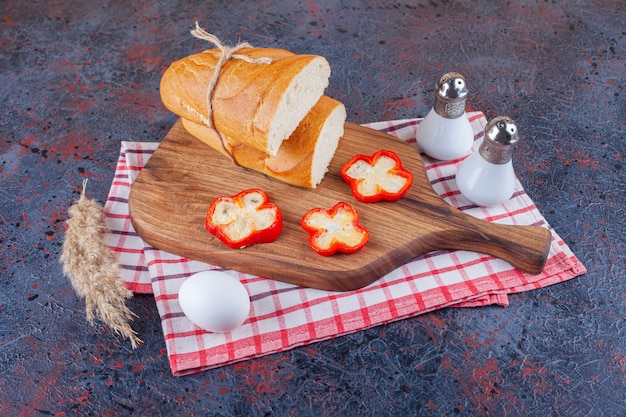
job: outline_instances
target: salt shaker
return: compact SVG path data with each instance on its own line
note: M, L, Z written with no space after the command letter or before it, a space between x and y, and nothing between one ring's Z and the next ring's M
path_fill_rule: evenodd
M512 163L512 156L514 148L519 140L518 126L509 116L500 116L489 121L485 128L484 138L478 150L465 159L458 168L456 176L457 185L463 196L475 204L483 206L489 206L502 203L511 198L515 188L515 175Z
M418 126L416 134L416 141L422 151L430 157L444 161L457 159L469 153L473 143L473 131L465 110L466 101L468 94L465 78L457 72L448 72L441 77L435 86L436 94L434 106Z

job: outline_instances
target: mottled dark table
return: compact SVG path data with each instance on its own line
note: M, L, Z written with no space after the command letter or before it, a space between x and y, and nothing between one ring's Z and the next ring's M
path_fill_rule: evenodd
M1 1L0 10L0 416L206 415L211 416L428 416L626 416L626 212L626 107L626 7L621 1L417 1L413 2L337 1L272 2L222 1L101 0ZM588 274L556 286L512 296L508 308L446 309L339 338L181 378L171 376L156 307L152 296L135 296L127 305L140 316L133 325L146 343L136 351L101 324L91 327L85 321L84 304L75 294L59 263L67 207L77 198L83 177L90 177L89 194L103 203L110 188L121 140L160 141L176 119L159 102L160 75L171 61L206 47L188 34L196 20L231 45L243 39L256 46L273 46L326 56L334 68L328 94L345 102L352 123L425 116L432 104L433 84L442 73L453 69L466 75L472 92L468 109L484 111L488 118L507 113L519 123L523 139L515 154L515 171L540 210L588 269Z

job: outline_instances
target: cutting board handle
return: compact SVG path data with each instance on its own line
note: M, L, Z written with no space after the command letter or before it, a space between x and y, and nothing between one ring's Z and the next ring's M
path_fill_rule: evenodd
M430 199L426 196L422 196L423 200L418 202L410 199L403 199L407 204L430 218L431 225L436 227L437 233L430 234L424 243L431 249L467 250L482 253L503 259L524 272L534 275L541 273L548 258L552 236L550 231L546 228L538 226L507 225L490 222L478 219L451 206L446 205L434 198ZM416 248L422 253L424 248Z
M548 229L537 226L526 226L506 225L483 222L475 222L475 233L461 233L448 248L454 245L454 249L467 250L484 253L505 260L518 269L533 275L541 273L544 267L549 253L551 238L551 234Z

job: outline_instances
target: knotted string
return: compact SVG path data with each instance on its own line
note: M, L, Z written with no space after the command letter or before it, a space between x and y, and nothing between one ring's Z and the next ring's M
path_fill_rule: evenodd
M248 56L235 53L243 48L251 48L251 45L246 42L242 42L233 47L226 46L214 35L209 33L202 29L196 20L196 25L195 29L191 30L191 34L195 37L210 42L218 48L221 52L212 77L208 86L207 93L207 119L212 125L208 127L214 128L212 105L212 98L214 89L220 75L222 67L225 63L231 59L243 60L249 63L256 64L268 64L272 62L272 58L264 57L253 59Z
M244 60L249 63L256 64L268 64L272 62L272 58L264 57L253 59L248 56L235 53L244 48L251 48L250 44L246 42L239 43L234 47L225 46L215 35L209 33L202 29L196 20L196 27L189 32L195 37L209 42L216 46L221 52L220 56L214 70L212 77L208 86L206 95L207 107L207 116L206 120L211 128L215 129L221 141L222 148L230 157L231 161L237 165L239 165L229 148L227 147L226 140L223 134L215 128L213 116L212 103L213 93L221 72L223 64L232 59Z

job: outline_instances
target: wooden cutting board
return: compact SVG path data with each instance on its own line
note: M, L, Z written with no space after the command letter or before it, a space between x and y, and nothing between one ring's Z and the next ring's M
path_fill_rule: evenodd
M129 200L130 217L137 232L149 245L175 254L242 272L303 286L334 291L346 291L364 287L419 255L439 249L456 249L480 252L504 259L521 270L533 274L541 273L547 258L551 237L549 230L540 227L499 225L476 219L450 206L438 196L429 183L420 154L411 145L384 133L346 122L345 132L325 179L316 189L298 188L235 165L227 158L188 134L179 119L174 125L133 183ZM276 242L251 246L241 249L231 249L205 230L204 224L207 208L217 196L232 195L254 186L267 191L271 202L278 205L283 215L283 230ZM370 155L379 149L390 149L398 154L406 168L414 174L414 183L406 195L397 202L360 203L352 196L349 185L344 182L339 174L341 166L357 153ZM314 207L329 208L339 201L345 201L357 208L362 223L370 232L370 240L360 252L353 254L338 254L328 257L318 255L308 245L308 234L298 225L304 213Z

